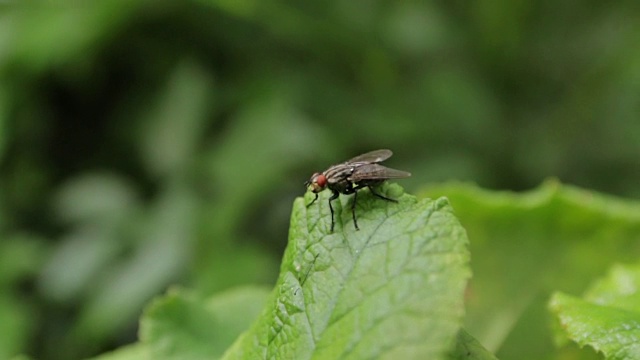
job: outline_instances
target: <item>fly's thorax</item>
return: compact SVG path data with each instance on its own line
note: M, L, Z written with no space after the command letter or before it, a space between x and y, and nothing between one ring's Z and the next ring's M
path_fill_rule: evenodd
M331 190L336 191L340 193L346 193L352 186L352 182L348 179L354 170L353 166L349 164L339 164L331 167L324 172L327 180L327 185Z
M328 183L330 185L343 182L348 180L348 179L354 171L354 166L347 164L338 164L340 165L335 165L326 170L324 173Z

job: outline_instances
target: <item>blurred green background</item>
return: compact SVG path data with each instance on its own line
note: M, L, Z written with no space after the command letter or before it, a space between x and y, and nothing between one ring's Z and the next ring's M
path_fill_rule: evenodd
M163 1L129 0L98 0L87 2L47 1L1 1L0 11L0 332L0 360L22 352L37 359L80 359L135 340L137 321L144 304L173 284L183 284L205 295L245 283L273 284L286 240L292 200L304 193L303 183L314 172L368 150L390 147L395 153L388 166L413 172L402 184L412 193L432 182L467 179L487 188L519 190L534 188L547 177L608 193L640 199L640 10L637 1L418 1L332 0L320 2L239 0Z

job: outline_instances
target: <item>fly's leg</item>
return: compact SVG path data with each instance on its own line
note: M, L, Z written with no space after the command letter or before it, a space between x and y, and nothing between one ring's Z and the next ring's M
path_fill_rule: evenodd
M352 216L356 230L359 230L357 223L355 211L357 198L357 191L355 191L354 194L353 202L351 207L352 211Z
M333 191L333 193L331 197L329 199L329 204L331 215L331 230L329 231L333 232L335 223L334 218L334 211L331 202L339 197L339 192L335 191ZM316 193L316 197L317 199L317 195Z
M371 186L368 186L369 189L371 193L377 197L387 201L389 201L397 203L398 201L395 199L389 198L380 194L375 191L374 190Z
M315 197L314 200L305 206L307 207L311 206L318 198L318 193L315 193Z

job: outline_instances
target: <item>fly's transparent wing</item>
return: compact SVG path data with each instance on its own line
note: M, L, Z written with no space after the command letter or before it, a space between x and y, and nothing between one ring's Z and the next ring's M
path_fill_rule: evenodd
M379 150L375 150L355 157L347 161L347 163L378 163L383 161L387 159L393 155L392 151L387 149L381 149Z
M356 167L351 175L348 180L352 182L358 182L364 180L381 180L403 178L410 177L411 173L386 167L378 164L367 164Z

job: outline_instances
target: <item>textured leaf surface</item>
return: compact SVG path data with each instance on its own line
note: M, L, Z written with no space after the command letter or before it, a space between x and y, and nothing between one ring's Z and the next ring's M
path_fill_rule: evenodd
M445 357L455 341L463 316L463 292L469 275L466 233L453 215L446 199L417 201L415 197L404 194L398 185L388 185L379 190L388 196L399 199L399 204L387 202L374 197L366 190L359 193L356 209L360 231L355 230L351 215L352 196L341 196L334 204L336 215L336 232L330 233L331 218L327 201L330 194L326 192L310 207L304 206L312 200L312 193L295 201L291 223L288 248L285 253L277 285L260 318L234 345L225 355L225 359L439 359Z
M577 298L563 293L557 293L552 297L549 307L554 314L559 326L556 327L562 336L567 337L582 346L589 346L605 355L606 359L640 359L640 290L640 266L627 266L617 265L611 271L608 276L595 283L587 292L584 299Z

